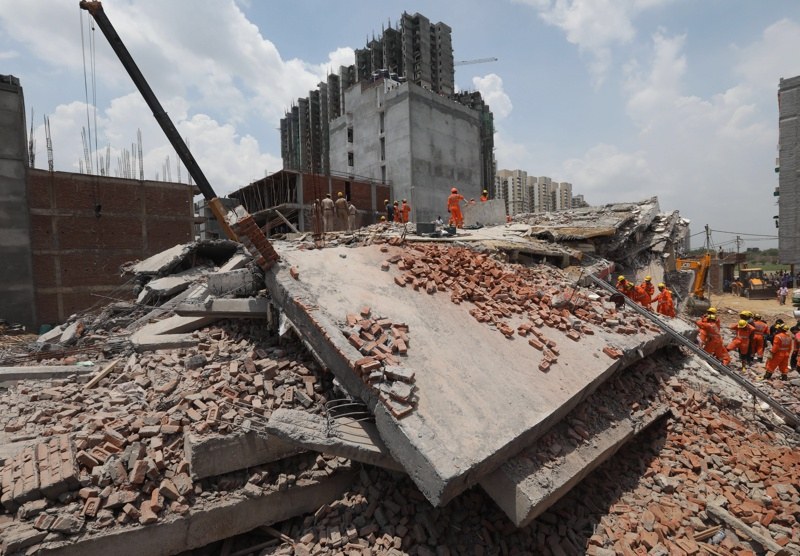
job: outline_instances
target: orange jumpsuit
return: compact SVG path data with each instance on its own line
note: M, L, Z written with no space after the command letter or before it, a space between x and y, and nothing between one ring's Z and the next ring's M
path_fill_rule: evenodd
M772 373L776 368L780 370L781 374L788 375L788 368L789 360L792 349L793 339L784 331L775 335L772 347L771 358L767 361L765 366L768 373Z
M631 296L633 300L641 305L646 308L650 308L651 299L643 286L634 286L632 289L632 294Z
M398 203L394 203L394 219L393 221L397 223L402 223L402 214L401 209Z
M696 321L696 324L701 333L705 338L703 349L708 353L719 359L724 365L728 365L731 359L723 344L718 324L713 321L707 321L704 317Z
M454 193L448 197L447 204L447 208L450 213L450 224L454 225L458 228L463 228L463 216L460 207L460 202L466 201L462 194Z
M488 197L487 195L483 195L480 197L480 201L483 202L484 202L488 201Z
M750 324L740 329L736 323L729 328L735 331L736 336L726 347L727 351L737 350L742 358L747 358L749 353L750 344L755 328Z
M750 352L760 359L764 357L763 356L765 345L765 336L769 331L769 325L761 320L755 320L751 323L754 328L753 340L753 344Z
M675 310L671 292L665 287L656 297L651 300L657 301L657 313L670 317L675 317Z
M651 281L645 281L639 286L643 288L647 295L646 303L642 304L649 309L651 308L651 301L653 296L655 292L655 288Z
M402 222L404 223L408 223L409 221L409 217L411 209L409 204L408 206L408 204L404 202L401 207L402 218Z

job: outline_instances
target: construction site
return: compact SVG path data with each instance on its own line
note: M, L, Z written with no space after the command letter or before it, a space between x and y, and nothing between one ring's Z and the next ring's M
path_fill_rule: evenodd
M724 364L698 346L696 320L713 304L727 345L744 306L760 313L767 322L795 323L792 306L717 295L711 284L740 260L688 257L689 224L677 211L663 212L656 197L591 207L508 215L503 198L463 206L464 227L430 224L425 194L441 203L439 182L416 199L420 222L360 221L354 227L342 219L331 232L316 201L337 186L352 187L375 212L383 195L401 196L384 182L330 180L324 188L302 180L323 170L329 159L297 164L288 180L260 180L223 202L206 178L97 2L81 2L108 40L195 182L191 189L140 181L148 194L135 193L138 235L104 266L118 266L124 278L104 284L101 297L78 299L80 275L57 292L46 318L57 324L37 335L0 323L0 539L3 555L345 555L349 556L562 555L800 555L800 375L792 369L785 380L764 380L765 362ZM44 171L34 171L26 186L46 230L71 225L58 206L36 205L68 188L80 193L81 179L48 179ZM620 279L670 284L677 315L671 318L618 293L613 285ZM195 192L202 194L223 239L192 238L180 213ZM56 233L32 253L57 257L59 268L71 268ZM460 104L448 108L455 120L473 122L477 138L487 124ZM477 191L486 166L480 158L469 172ZM299 109L281 125L287 138L303 116ZM179 242L164 243L166 226L174 226ZM168 200L172 209L148 214L158 200ZM394 80L384 92L394 94L409 84ZM492 146L476 139L471 148L482 153ZM267 193L283 187L280 203ZM96 235L113 235L99 222ZM285 228L274 234L276 214ZM485 116L489 107L469 108Z

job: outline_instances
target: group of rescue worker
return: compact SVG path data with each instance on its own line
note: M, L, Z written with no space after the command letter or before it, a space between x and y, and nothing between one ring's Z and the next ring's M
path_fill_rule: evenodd
M322 216L324 232L330 232L334 230L337 222L339 227L346 230L348 232L352 232L355 228L355 223L357 212L355 205L347 200L342 192L338 192L336 201L334 201L329 193L320 201L318 198L312 205L312 218L319 212Z
M411 208L406 199L402 199L402 205L396 199L392 204L387 198L384 202L386 213L385 217L380 220L385 221L399 223L408 223L410 219Z
M386 214L381 216L381 222L409 223L411 208L406 199L402 199L402 205L398 200L391 203L388 199L384 201L384 206ZM453 187L450 195L447 200L447 209L450 216L449 221L449 225L458 228L463 228L463 214L461 210L461 203L475 204L474 198L469 201L459 193L457 188ZM480 198L481 203L489 200L488 191L484 189Z
M627 280L624 275L619 275L617 281L616 288L619 292L647 309L652 310L652 304L656 303L656 312L665 316L672 317L676 316L674 303L671 292L664 283L659 283L657 287L658 291L657 295L653 284L651 276L645 276L644 281L639 285Z
M710 307L705 314L695 323L699 329L698 342L705 351L718 359L725 365L729 365L731 361L729 352L734 351L738 353L742 370L755 361L762 362L766 356L764 379L771 379L775 371L779 370L781 380L787 380L789 369L797 366L797 354L800 349L800 333L797 326L791 327L778 318L772 326L768 325L760 315L746 310L739 313L739 321L729 327L734 333L733 339L727 346L723 344L720 321L715 307Z

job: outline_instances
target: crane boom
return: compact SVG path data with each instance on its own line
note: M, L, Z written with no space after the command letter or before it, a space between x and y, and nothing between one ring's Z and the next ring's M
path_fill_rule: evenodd
M164 133L203 195L208 200L209 206L226 234L231 239L241 241L248 249L261 255L256 262L267 271L279 258L273 247L245 209L239 206L229 213L223 206L186 144L144 77L105 13L101 1L80 0L79 7L89 12L96 22L147 104Z
M498 58L494 57L485 58L466 60L458 61L454 62L453 66L467 65L484 63L498 61Z

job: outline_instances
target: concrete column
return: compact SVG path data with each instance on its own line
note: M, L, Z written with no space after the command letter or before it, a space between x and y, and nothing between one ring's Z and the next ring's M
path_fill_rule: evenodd
M297 194L296 203L303 207L305 206L304 199L304 185L303 174L299 172L296 184L296 192ZM298 229L302 231L306 231L305 221L304 208L300 208L298 218Z
M0 259L3 263L0 267L0 290L4 293L0 298L0 318L13 322L19 322L32 329L36 325L35 296L34 291L26 176L27 158L25 112L23 92L18 79L9 75L0 75L0 231Z

